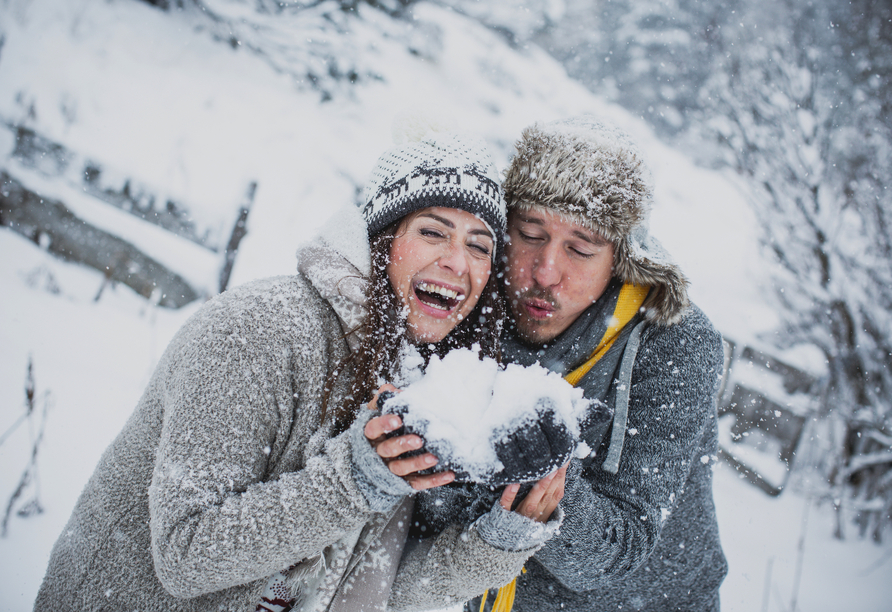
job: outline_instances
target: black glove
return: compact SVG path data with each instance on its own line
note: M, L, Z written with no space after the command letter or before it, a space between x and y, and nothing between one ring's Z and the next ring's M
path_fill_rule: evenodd
M488 484L497 486L515 483L533 482L538 480L560 467L570 459L576 447L577 441L565 424L555 418L554 405L550 398L542 398L536 404L535 409L539 419L526 423L497 440L494 445L497 456L503 465L503 469L494 475Z

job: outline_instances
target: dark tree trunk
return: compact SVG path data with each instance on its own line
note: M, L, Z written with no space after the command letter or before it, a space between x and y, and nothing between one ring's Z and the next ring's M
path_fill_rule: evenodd
M48 238L48 251L64 259L89 266L103 273L107 279L125 284L141 295L165 307L178 308L195 300L200 296L183 278L140 251L131 244L96 227L75 216L62 202L45 198L29 190L4 171L0 170L0 225L6 226L38 244L42 243L41 236Z
M222 293L227 289L230 277L240 242L247 232L247 220L253 201L257 186L257 182L251 182L246 195L245 203L241 206L240 211L225 251L224 259L224 263L221 271L219 285L219 292Z

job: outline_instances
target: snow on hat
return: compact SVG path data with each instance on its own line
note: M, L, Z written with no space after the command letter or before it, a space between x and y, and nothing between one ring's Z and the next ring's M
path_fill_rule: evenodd
M657 323L667 325L677 322L688 305L687 280L658 242L648 232L648 218L653 202L652 178L641 153L628 135L616 127L586 116L543 124L536 124L525 129L516 146L517 151L507 171L503 185L508 208L521 210L542 207L598 233L614 244L614 276L624 282L653 287L644 304L648 316Z
M428 207L446 207L464 210L480 218L492 232L496 245L493 255L501 250L506 222L506 209L498 174L486 146L481 139L456 132L421 117L403 117L394 129L397 145L380 156L365 190L362 210L370 237L410 213Z

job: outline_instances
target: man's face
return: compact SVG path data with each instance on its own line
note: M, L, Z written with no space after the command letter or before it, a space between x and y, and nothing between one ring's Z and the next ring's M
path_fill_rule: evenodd
M612 276L614 253L613 244L587 228L540 209L528 211L511 211L508 220L506 291L510 310L521 338L530 344L543 344L549 342L569 327L577 317L602 295Z

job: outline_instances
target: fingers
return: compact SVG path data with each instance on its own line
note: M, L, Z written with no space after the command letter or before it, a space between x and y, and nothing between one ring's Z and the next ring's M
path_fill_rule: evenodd
M424 453L416 455L404 456L408 452L423 448L424 442L420 436L413 434L385 438L385 435L402 427L402 421L397 415L385 415L368 420L364 429L364 434L392 473L403 478L416 490L430 489L454 481L455 475L451 471L425 475L416 474L417 472L431 468L438 463L438 459L432 453Z
M400 428L402 424L401 419L394 415L383 415L369 420L365 427L364 432L378 455L383 458L394 473L401 476L431 467L437 463L437 459L429 453L398 459L401 455L421 448L425 442L419 435L410 434L385 438L385 434Z
M541 512L545 520L548 520L562 499L565 493L566 475L567 469L569 464L565 464L557 472L547 494L549 500Z
M539 509L543 504L547 502L548 493L550 492L552 483L556 477L558 471L555 471L538 481L533 487L521 504L522 509L521 513L531 518L536 518Z
M438 463L438 459L430 453L386 461L391 472L398 476L403 477L406 482L416 490L430 489L450 483L455 479L455 474L451 471L439 472L431 474L418 474L418 472L433 467Z
M500 499L500 504L504 510L510 511L520 487L519 483L506 486Z
M406 453L420 449L424 444L423 439L417 435L413 434L406 434L379 441L375 445L376 452L385 460L391 459L395 459Z
M397 415L384 415L379 417L374 417L367 422L364 429L365 436L371 441L377 441L382 438L386 434L399 429L402 425L402 420Z
M545 489L535 511L536 515L532 517L535 520L542 522L548 521L563 497L565 489L565 479L567 468L567 463L555 473Z
M547 522L563 497L565 488L565 480L568 463L559 469L537 482L531 491L521 502L515 511L528 518L541 522Z
M423 490L438 487L452 482L455 478L454 472L449 471L426 475L414 475L406 476L405 479L415 490Z
M374 393L374 397L372 399L367 405L368 409L375 410L378 408L377 403L378 398L381 393L385 391L392 391L397 392L401 391L390 383L385 383Z
M428 469L434 466L438 463L438 459L432 453L425 453L418 455L392 459L388 460L385 457L385 462L392 473L402 477L408 476L420 471Z

